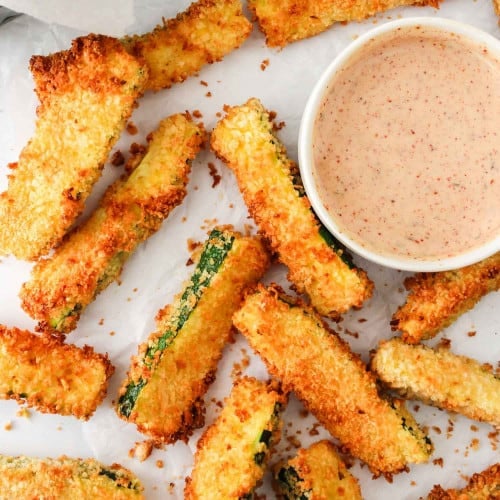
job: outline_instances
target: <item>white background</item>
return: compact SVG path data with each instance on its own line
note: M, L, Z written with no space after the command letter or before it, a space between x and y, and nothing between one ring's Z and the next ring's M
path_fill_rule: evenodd
M196 431L187 445L181 442L153 452L150 458L142 463L128 456L128 451L145 438L115 415L112 402L126 373L131 355L154 328L154 316L181 288L193 268L185 265L189 256L187 239L202 241L214 223L233 224L241 231L250 222L231 173L205 149L194 163L186 199L171 215L159 232L142 245L126 265L119 285L113 284L85 311L76 330L66 340L79 345L90 344L99 352L108 352L116 371L110 382L108 396L88 423L73 418L40 414L31 409L29 419L17 415L19 407L14 401L0 401L0 453L11 455L95 457L105 463L118 462L134 471L144 482L147 498L181 498L185 476L189 474L196 443L202 431ZM267 48L257 26L243 46L219 63L206 67L196 76L168 90L144 95L132 119L139 129L139 135L123 134L116 148L126 152L131 142L143 142L146 134L155 128L159 120L175 112L200 109L207 130L212 129L224 104L238 105L253 96L260 98L266 107L277 112L277 120L286 123L279 136L295 160L299 121L309 93L318 77L339 51L356 37L374 26L399 17L424 16L441 16L472 24L499 37L500 33L491 0L445 0L438 11L430 7L397 9L364 22L335 26L319 36L292 44L281 51ZM0 27L0 191L6 188L7 163L15 160L34 129L36 99L28 66L30 56L68 48L72 39L94 26L82 12L82 30L46 23L24 16ZM435 482L454 488L464 484L463 475L469 475L499 460L499 451L493 449L488 435L494 428L420 404L415 417L422 426L426 426L435 445L434 459L443 458L443 466L430 464L411 467L410 472L397 475L392 484L381 478L373 480L368 469L356 462L351 471L359 478L365 499L413 499L426 494ZM365 360L378 341L392 335L388 323L393 312L404 301L403 280L406 274L381 268L356 259L376 283L375 295L362 310L348 314L336 329ZM435 339L432 344L449 337L452 351L498 366L500 356L499 321L500 294L492 293ZM31 329L36 325L21 309L17 294L22 283L28 279L31 265L4 257L0 263L0 323ZM267 377L265 369L239 334L235 342L226 348L216 380L207 396L207 424L212 422L218 410L214 398L221 400L230 390L233 366L248 354L252 359L246 372L263 379ZM163 17L169 18L187 7L190 2L150 0L133 4L134 22L123 29L127 33L141 33L151 30ZM292 397L284 416L284 435L272 462L293 451L288 438L295 436L305 445L327 435L321 428L319 436L308 435L316 420L300 416L301 405ZM108 165L88 204L92 208L105 188L122 171ZM265 281L278 281L287 287L284 268L275 265L266 276ZM212 189L207 162L213 162L222 176L220 184ZM267 474L261 492L273 497ZM448 420L453 421L453 432L447 437ZM100 26L107 11L102 11L98 14ZM265 59L270 61L264 72L260 66ZM157 467L156 460L164 461L164 468ZM3 428L10 421L13 428L9 431ZM201 86L200 80L206 81L209 87ZM471 446L473 438L478 440L477 446ZM358 332L358 339L347 333Z

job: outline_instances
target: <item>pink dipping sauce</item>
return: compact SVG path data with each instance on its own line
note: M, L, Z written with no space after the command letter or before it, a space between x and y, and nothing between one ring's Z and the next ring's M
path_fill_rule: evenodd
M322 202L342 232L362 246L386 255L412 259L441 259L459 255L493 239L500 231L500 61L480 45L460 35L453 35L435 28L413 27L400 29L373 39L346 63L329 84L314 125L313 155L314 161L313 175Z

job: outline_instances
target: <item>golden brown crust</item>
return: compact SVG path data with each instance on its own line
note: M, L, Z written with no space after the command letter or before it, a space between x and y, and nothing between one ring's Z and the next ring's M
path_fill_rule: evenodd
M60 337L40 336L14 327L10 328L0 325L0 395L0 399L14 399L45 413L56 413L62 415L71 415L85 420L90 417L106 395L107 383L114 370L107 356L97 353L89 346L79 348L73 345L64 344Z
M242 307L233 317L234 324L246 337L252 347L263 359L270 373L281 381L285 390L293 390L296 395L326 428L334 436L355 456L366 462L375 474L400 472L406 468L407 463L418 463L427 461L432 448L414 420L401 401L382 399L378 394L375 376L366 367L358 355L309 308L302 303L282 294L281 289L275 285L265 288L260 284L254 293L247 295Z
M104 465L93 459L74 459L63 456L56 459L49 458L43 459L20 456L16 457L0 456L0 489L2 498L60 500L86 499L101 500L112 500L143 499L143 488L140 482L132 472L118 464Z
M322 315L335 317L353 307L359 307L372 295L373 285L363 270L349 267L343 260L341 251L335 251L319 233L320 226L312 211L307 197L300 192L293 178L297 170L296 164L287 157L285 148L273 133L273 126L269 113L257 99L253 98L243 105L226 109L227 114L217 125L211 135L211 148L235 173L239 187L249 211L280 260L289 270L288 278L293 282L299 293L307 293L313 306Z
M20 295L23 309L32 317L39 321L38 330L51 332L55 331L66 333L74 329L82 312L98 293L118 277L125 261L138 245L159 229L164 219L185 197L191 160L197 155L205 136L202 124L197 126L187 114L176 114L162 121L156 131L151 135L148 150L142 153L139 164L128 177L120 179L108 188L98 208L87 221L68 235L51 257L39 261L33 268L30 280L23 285Z
M8 189L0 195L0 254L12 254L21 259L34 259L44 254L62 239L63 235L83 210L85 201L99 176L107 156L133 110L136 100L143 90L147 77L147 67L126 52L118 40L98 35L89 35L75 40L70 50L46 56L32 56L31 66L40 103L34 135L22 151L18 162L11 165L12 171L9 177Z
M180 13L173 19L165 20L151 32L143 35L127 37L121 41L130 53L144 58L148 65L150 72L147 89L156 90L169 87L173 84L181 82L198 72L203 66L220 60L231 51L239 47L251 32L252 25L243 15L240 0L199 0L191 5L185 12Z
M327 29L336 22L343 22L361 20L383 11L406 5L430 5L438 8L440 0L289 0L249 0L248 5L258 22L261 30L265 34L267 45L274 47L283 47L292 42L316 35Z
M500 251L492 256L478 263L457 270L433 273L420 273L405 280L405 285L409 293L405 304L398 309L393 316L391 323L392 330L401 330L404 342L413 343L434 337L439 331L448 326L462 314L473 307L484 295L500 288Z
M437 485L432 489L426 500L496 500L500 499L500 463L496 463L480 473L474 473L465 488L461 489L454 489L444 490L441 486Z
M217 272L203 292L199 300L173 341L163 352L157 366L153 369L145 361L146 350L156 340L171 329L179 312L185 305L184 290L178 294L172 303L159 311L157 318L157 328L139 348L139 354L133 357L129 372L119 392L119 396L125 394L129 383L138 384L140 380L146 380L147 384L141 390L134 407L128 418L123 415L119 406L117 412L120 417L135 423L140 431L150 436L158 442L171 443L179 439L187 441L195 429L203 426L205 409L202 398L215 377L216 368L224 347L232 336L232 316L241 302L244 289L258 281L269 267L269 255L259 238L245 237L236 232L224 231L227 235L235 238L228 254Z
M454 354L444 349L435 350L421 344L410 346L397 337L387 341L382 342L372 359L372 368L387 386L407 398L416 398L437 407L462 414L472 419L500 426L500 378L495 377L491 366L482 365L474 359Z
M186 500L217 499L238 500L250 494L263 476L270 446L279 442L282 423L278 413L286 406L287 399L276 382L261 382L251 377L244 377L235 383L230 395L225 400L223 409L214 423L207 428L198 442L191 477L187 479L184 493ZM270 442L266 444L261 439L263 432L267 432L272 436Z
M500 0L492 0L493 2L494 9L497 15L500 17ZM500 24L500 19L499 22Z

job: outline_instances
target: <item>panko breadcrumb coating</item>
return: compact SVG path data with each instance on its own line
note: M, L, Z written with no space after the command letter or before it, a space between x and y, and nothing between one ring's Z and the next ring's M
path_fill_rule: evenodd
M359 356L353 353L346 342L327 326L313 310L283 293L275 284L265 288L260 284L255 292L247 295L240 310L233 317L234 324L245 336L256 353L262 357L270 373L282 382L284 390L294 391L297 396L326 429L353 455L366 462L374 474L395 473L406 469L407 464L427 462L432 449L430 442L400 400L383 399L378 393L375 376L369 372Z
M439 485L434 486L426 500L496 500L500 499L500 463L496 463L480 473L474 473L467 485L462 489L451 489L445 490Z
M279 441L282 425L280 414L287 402L287 398L275 382L265 383L250 377L244 377L235 383L230 395L225 401L223 409L214 423L204 433L198 442L191 477L186 480L185 500L238 500L252 497L252 493L257 484L262 478L271 447Z
M204 65L218 61L245 41L252 29L252 24L242 15L242 6L240 0L199 0L191 5L186 11L178 14L176 18L164 21L151 32L143 35L136 35L123 38L122 43L131 54L144 58L149 68L149 77L147 88L153 90L167 88L197 73Z
M373 284L368 278L365 272L352 266L342 249L335 246L325 228L321 226L311 209L310 204L304 193L296 165L286 155L286 150L273 133L273 126L269 114L257 99L252 98L245 105L228 108L226 117L219 121L211 135L211 146L214 151L235 173L240 190L251 214L262 232L278 255L279 260L289 268L288 277L300 293L307 293L315 309L322 315L335 317L353 307L359 307L372 294Z
M404 341L412 344L433 337L441 330L448 326L462 314L474 307L481 298L488 293L500 289L500 251L492 256L480 262L460 269L443 272L427 273L419 273L405 280L405 286L409 292L406 302L394 314L391 323L392 331L400 330Z
M438 7L440 0L249 0L248 4L266 38L267 45L274 47L283 47L292 42L316 35L324 31L337 22L358 21L387 10L406 5L427 5Z
M454 354L445 349L435 350L421 344L410 346L397 337L388 341L382 342L372 359L371 366L383 383L406 398L416 398L437 407L462 414L472 419L491 423L493 425L500 425L500 378L493 373L491 366L483 365L471 358Z
M279 463L273 468L274 472L273 485L280 498L292 500L362 500L361 490L358 481L349 471L336 451L334 445L326 439L313 444L307 449L299 449L296 456L284 462Z
M88 220L70 234L51 256L38 262L33 268L30 280L23 285L20 295L23 309L33 318L39 321L38 329L42 331L66 333L74 329L82 312L97 295L118 277L126 260L137 246L158 230L172 209L181 203L185 196L191 160L196 156L204 139L203 127L194 123L189 115L177 114L161 121L156 131L151 134L146 153L133 159L138 165L127 178L119 179L108 189L97 209Z
M60 337L40 336L14 327L10 328L0 325L0 395L0 399L14 399L45 413L54 413L62 415L70 415L86 420L91 416L106 395L107 383L114 370L106 355L96 354L89 345L82 348L63 343Z
M142 485L135 475L127 469L117 464L106 466L93 459L75 459L63 456L56 459L50 458L41 459L22 456L12 457L0 455L0 498L23 500L42 499L73 500L77 499L110 500L144 499Z
M46 253L57 244L84 208L84 204L100 174L107 157L131 114L137 99L144 89L148 75L146 66L136 58L127 53L118 40L100 35L89 35L74 40L71 49L46 56L32 56L30 63L40 103L37 110L36 128L33 136L21 152L18 162L10 165L8 189L0 195L0 255L12 254L21 259L34 259Z
M129 373L120 390L116 411L120 417L136 424L139 430L163 443L172 443L179 439L187 440L195 428L201 427L204 422L204 411L203 396L214 379L217 366L223 350L232 335L232 315L241 303L243 292L247 286L255 284L268 268L270 259L261 241L253 237L245 237L235 231L217 229L212 230L202 250L197 266L182 292L177 295L172 303L159 311L157 318L157 328L139 348L139 354L133 357Z

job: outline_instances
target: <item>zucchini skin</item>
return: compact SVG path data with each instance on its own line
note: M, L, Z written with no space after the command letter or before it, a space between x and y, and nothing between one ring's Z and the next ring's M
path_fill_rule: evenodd
M293 390L297 396L333 436L339 439L350 453L365 461L375 475L396 473L405 469L408 463L419 463L427 461L432 450L431 444L400 400L386 400L379 395L375 378L362 361L337 334L328 328L314 312L300 301L284 295L281 289L275 285L266 288L260 284L253 293L247 295L241 309L234 314L233 321L237 329L243 333L256 353L262 357L270 373L281 381L285 390Z
M14 399L45 413L54 413L62 415L71 415L84 420L88 419L105 397L108 381L114 370L106 355L96 354L89 345L82 348L64 343L60 337L40 336L14 327L10 328L0 325L0 387L0 399Z
M184 494L186 500L217 500L223 498L227 500L238 500L253 498L253 492L257 484L262 478L271 447L280 440L282 423L280 415L287 403L287 397L281 390L279 384L272 382L265 383L251 377L244 377L235 383L230 395L225 400L223 409L216 420L204 433L198 442L191 477L187 479Z
M107 500L111 498L115 500L144 499L143 493L143 487L137 477L127 469L117 464L106 466L93 459L75 459L63 456L56 459L50 458L42 459L22 456L12 457L0 455L0 488L3 498L31 499L36 498L51 498L65 500L73 500L77 498L84 498L100 500Z
M324 440L315 443L308 448L298 450L296 456L284 462L278 463L274 468L273 485L277 493L287 500L318 500L325 499L334 500L339 499L362 500L361 491L358 481L348 470L342 460L336 452L335 448L331 442Z
M355 267L345 252L333 239L315 216L300 181L296 164L287 157L285 148L273 133L273 126L269 113L257 99L252 98L243 105L229 108L225 117L218 122L211 135L211 146L216 155L225 162L235 174L239 187L250 213L278 256L279 260L289 268L288 277L299 293L307 293L314 308L322 315L335 318L353 307L360 307L373 293L373 284L364 271Z
M216 368L224 347L231 337L232 327L232 315L240 305L245 288L255 284L269 267L269 256L261 240L224 229L214 229L210 234L201 252L200 258L190 279L171 304L160 310L157 316L157 328L139 348L137 355L133 357L128 375L120 390L116 411L120 417L135 423L140 431L160 442L170 443L180 439L187 440L194 429L204 424L204 409L202 397L215 377Z
M195 124L188 114L177 114L163 120L150 137L147 151L127 178L118 180L109 187L98 207L88 220L70 234L52 256L39 261L33 268L30 280L23 285L20 294L22 307L31 317L39 321L38 331L67 333L74 329L82 313L101 291L118 278L127 259L137 247L160 228L163 221L175 206L181 203L185 196L191 161L200 149L204 136L203 126Z

